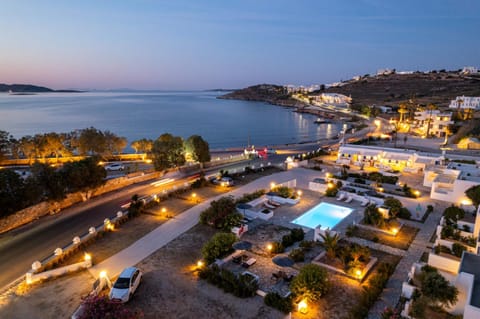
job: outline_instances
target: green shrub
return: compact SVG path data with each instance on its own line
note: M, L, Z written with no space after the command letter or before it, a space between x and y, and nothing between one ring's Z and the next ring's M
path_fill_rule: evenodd
M411 218L411 212L407 209L408 208L402 207L399 212L397 216L398 217L403 219L407 219L407 220Z
M308 241L304 240L299 243L299 247L303 248L306 251L308 251L312 249L314 245L314 242L312 241Z
M258 289L258 283L246 275L241 275L237 277L234 273L226 269L220 268L214 264L210 267L206 267L199 271L199 277L216 286L222 289L227 293L231 293L240 298L253 297Z
M285 249L281 242L273 242L272 244L272 248L271 252L275 254L282 253L283 253Z
M460 219L462 219L465 215L465 211L462 209L458 207L454 206L450 206L444 210L443 216L444 216L446 221L448 225L454 224Z
M294 295L300 299L306 299L309 301L315 301L327 293L330 287L330 283L328 279L328 275L327 271L323 268L315 264L307 264L301 268L299 274L293 278L292 283L291 281L290 289Z
M401 202L397 199L393 197L386 197L384 200L384 206L388 207L390 216L391 217L395 218L400 212L400 211L403 206Z
M274 292L270 292L265 296L264 301L266 305L276 309L284 313L288 313L294 310L293 302L293 298L291 295L285 298L281 297L278 293Z
M305 259L305 255L303 249L294 249L290 252L289 257L292 259L296 262L303 262Z
M378 269L376 273L370 276L370 278L366 284L363 288L362 292L362 296L360 302L355 305L350 314L352 318L356 318L360 319L366 317L371 307L376 301L381 294L389 278L393 272L395 268L394 266L387 263L381 263L378 265Z
M204 187L208 185L208 181L203 177L200 178L194 181L191 185L191 187L196 189L199 188Z
M265 194L265 190L263 189L259 189L261 190L257 190L251 193L247 193L242 195L242 197L238 198L236 201L237 204L242 203L246 203L258 198L264 195Z
M338 192L338 188L335 186L331 188L327 188L326 192L325 193L326 196L329 197L334 197L336 196Z
M451 253L457 257L462 257L463 252L468 249L463 245L458 243L453 243L451 251L453 252Z
M358 229L358 226L354 225L349 225L346 230L345 235L348 237L352 237L357 229Z
M295 228L291 230L291 234L290 234L294 242L301 241L304 239L304 233L303 229L299 228Z
M295 241L293 239L291 235L292 234L287 234L282 237L282 243L283 247L288 247L294 244Z
M219 199L211 202L210 207L201 213L200 218L200 222L203 224L210 225L218 229L221 229L229 232L231 228L239 224L243 217L241 214L236 211L236 205L234 201L231 197L226 196Z
M218 258L226 254L232 250L232 246L235 242L237 238L233 233L216 233L202 248L202 255L204 260L209 264L213 262Z

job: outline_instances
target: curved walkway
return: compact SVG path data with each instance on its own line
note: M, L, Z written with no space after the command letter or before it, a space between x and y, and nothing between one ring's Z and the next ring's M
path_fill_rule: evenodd
M90 273L97 279L101 271L106 271L110 278L117 276L124 268L134 265L138 263L182 234L190 229L198 223L201 212L208 208L210 202L224 196L232 195L236 197L243 195L241 194L252 192L256 190L269 188L271 182L282 183L296 178L298 188L308 188L308 182L319 175L317 171L302 169L297 169L275 174L261 178L228 193L220 195L205 201L185 211L181 214L163 224L125 249L89 269Z

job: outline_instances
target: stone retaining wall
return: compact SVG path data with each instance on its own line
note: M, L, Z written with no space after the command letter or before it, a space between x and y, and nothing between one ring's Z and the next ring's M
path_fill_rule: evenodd
M80 202L85 201L91 197L98 196L105 193L147 180L161 177L163 173L159 172L153 172L155 173L141 175L133 174L109 180L107 182L92 193L86 194L81 192L69 194L65 199L57 202L42 202L33 206L28 207L18 212L0 220L0 234L29 223L44 216L55 214L68 207Z

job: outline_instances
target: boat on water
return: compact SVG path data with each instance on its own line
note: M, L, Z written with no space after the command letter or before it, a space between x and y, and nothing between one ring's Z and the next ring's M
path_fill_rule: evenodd
M314 122L314 123L319 124L328 124L332 123L331 120L323 118L317 118Z

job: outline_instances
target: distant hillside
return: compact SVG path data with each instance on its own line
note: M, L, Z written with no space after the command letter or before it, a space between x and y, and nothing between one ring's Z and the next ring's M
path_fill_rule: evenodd
M69 90L55 90L45 87L27 84L10 84L12 85L4 84L0 83L0 92L8 92L10 91L14 93L35 93L56 92L62 93L75 92L79 92L81 91Z
M395 74L363 77L361 80L344 82L342 87L331 87L322 91L317 91L309 94L330 93L338 93L353 97L353 108L365 105L394 105L414 99L419 104L426 104L433 103L441 107L445 107L457 96L480 96L480 75L462 75L456 72L419 73L409 74ZM281 85L261 84L238 90L219 97L219 98L255 101L261 101L277 105L300 107L305 104L292 98Z
M274 85L270 84L261 84L259 85L251 86L243 89L237 90L217 98L224 99L230 99L252 101L260 101L265 102L276 105L287 106L297 106L299 107L305 105L299 101L294 99L288 94L283 86Z
M322 92L345 94L352 97L353 101L353 105L381 105L385 104L396 105L414 98L418 104L426 104L433 103L439 106L448 106L450 101L457 96L480 96L480 76L464 75L455 72L441 72L437 73L392 74L373 77L366 77L358 81L350 81L340 87L331 87Z

